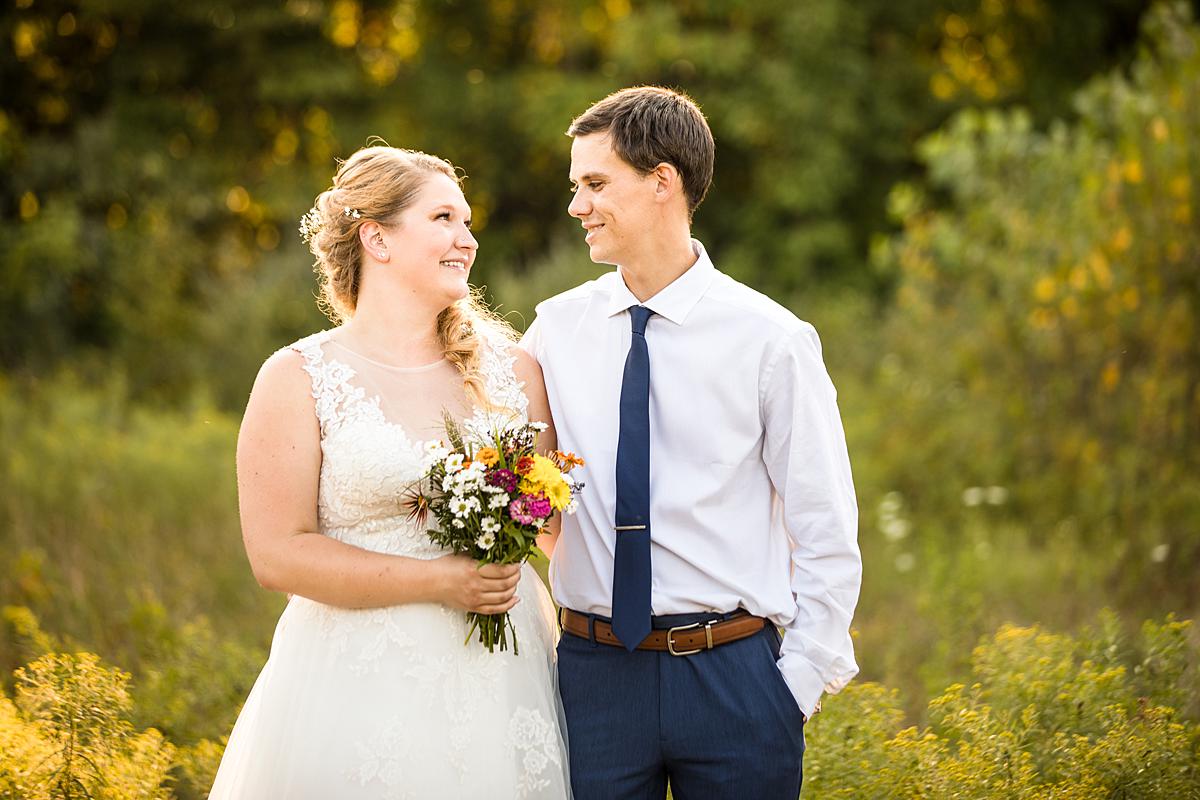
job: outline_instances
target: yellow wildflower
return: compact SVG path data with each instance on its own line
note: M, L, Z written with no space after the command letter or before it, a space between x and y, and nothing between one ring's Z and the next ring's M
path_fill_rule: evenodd
M541 455L534 455L532 465L520 482L519 491L525 494L543 493L548 499L555 510L562 511L570 503L570 489L557 465L549 459Z

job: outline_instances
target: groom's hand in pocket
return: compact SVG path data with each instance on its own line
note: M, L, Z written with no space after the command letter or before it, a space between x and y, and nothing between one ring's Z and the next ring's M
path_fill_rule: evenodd
M464 610L484 614L497 614L509 611L519 602L516 591L520 578L520 565L499 565L491 564L479 566L475 560L463 555L446 555L433 561L441 573L439 583L442 588L439 599L443 604Z

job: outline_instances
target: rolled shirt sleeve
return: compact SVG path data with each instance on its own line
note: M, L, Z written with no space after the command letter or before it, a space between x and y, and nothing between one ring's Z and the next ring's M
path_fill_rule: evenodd
M858 511L845 437L836 402L836 392L823 363L819 338L811 326L803 322L801 328L785 339L768 355L760 388L764 430L763 457L775 491L782 504L783 516L791 547L791 586L795 601L795 615L785 626L779 667L804 716L811 717L823 692L838 693L858 672L849 628L861 586L861 558L857 541Z

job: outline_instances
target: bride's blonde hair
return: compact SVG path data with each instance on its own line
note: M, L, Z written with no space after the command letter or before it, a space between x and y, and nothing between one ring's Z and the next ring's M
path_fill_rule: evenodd
M445 175L461 186L463 180L451 162L422 152L381 145L363 147L339 165L331 187L318 195L313 207L301 220L301 233L316 259L314 266L320 286L318 305L338 325L354 316L361 280L363 251L358 228L369 219L385 224L392 223L410 206L424 182L434 175ZM441 312L437 320L437 336L445 357L459 369L468 392L482 405L490 405L478 364L483 337L490 335L515 342L515 331L485 305L479 290L473 288L468 296L457 301Z

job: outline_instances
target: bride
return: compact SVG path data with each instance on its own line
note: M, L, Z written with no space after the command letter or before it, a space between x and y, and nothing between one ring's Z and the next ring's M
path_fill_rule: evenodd
M443 439L443 412L484 429L499 415L550 422L544 384L537 362L513 345L512 331L474 299L467 281L477 248L459 179L449 162L422 153L375 145L358 151L344 163L301 224L321 277L321 299L341 325L300 340L267 359L252 390L237 445L238 487L245 547L256 579L266 588L291 595L276 629L269 657L230 735L210 798L562 798L568 796L567 761L554 679L554 621L550 598L531 567L485 565L438 549L405 513L403 492L423 471L425 444ZM468 636L464 612L511 612L521 650L490 653Z

